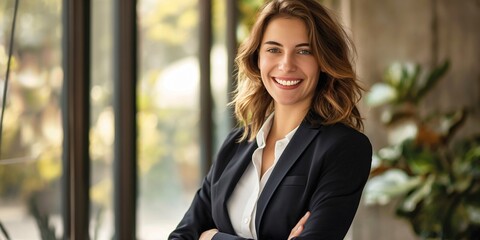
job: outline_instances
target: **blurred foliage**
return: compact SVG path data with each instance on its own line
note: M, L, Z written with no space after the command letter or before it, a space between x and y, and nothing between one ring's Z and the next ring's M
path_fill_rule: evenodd
M174 1L164 1L160 4L154 5L154 9L148 9L149 14L143 17L140 25L145 26L141 29L145 32L145 37L153 41L157 41L174 46L181 45L189 39L192 39L192 35L196 31L192 31L196 26L198 16L198 12L195 7L197 2L189 0L178 0Z
M420 101L430 89L432 89L441 78L445 74L449 67L450 63L446 60L442 65L427 74L422 74L422 70L420 65L411 63L395 63L390 66L385 73L383 82L377 83L372 86L370 92L367 96L367 103L371 106L385 106L381 120L388 125L404 118L408 118L415 117L416 113L416 107Z
M239 42L243 41L249 34L250 31L254 23L259 9L263 4L266 0L241 0L239 6L238 4L239 14L239 21L240 23L237 35Z
M5 208L9 205L26 207L25 212L37 220L38 231L43 239L55 239L55 233L49 216L59 216L61 211L60 194L60 179L62 172L62 163L61 159L63 135L60 107L63 73L61 65L62 37L61 0L40 0L38 1L20 1L14 38L11 68L2 136L2 149L0 159L0 208ZM0 1L0 89L4 88L7 59L7 50L10 44L11 27L14 1ZM11 224L8 215L2 215L4 224ZM18 235L18 229L14 229L10 233L12 237ZM33 230L21 225L21 231L28 232ZM33 205L39 195L42 200Z
M371 175L365 189L365 199L368 204L385 204L394 199L399 199L396 213L409 221L415 233L423 239L478 239L480 232L480 135L462 138L453 141L454 133L464 124L468 111L461 109L446 113L435 113L423 116L419 113L418 106L424 97L447 72L449 65L447 61L426 74L417 63L395 63L388 68L382 82L373 85L367 99L372 106L381 107L383 123L388 127L391 145L375 152Z
M61 175L61 153L62 135L60 109L60 99L63 74L61 66L61 5L59 0L23 1L19 6L16 32L14 40L14 52L7 98L2 137L2 154L0 162L0 196L7 201L27 201L32 192L50 188L55 185ZM13 15L13 7L14 1L3 1L0 5L0 18L5 21L0 21L0 81L3 87L6 67L7 51L9 44L11 22Z

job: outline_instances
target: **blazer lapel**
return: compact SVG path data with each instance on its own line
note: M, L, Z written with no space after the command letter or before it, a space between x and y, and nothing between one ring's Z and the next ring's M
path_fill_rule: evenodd
M222 184L218 184L218 203L219 208L221 205L221 210L218 211L218 217L222 220L217 223L222 231L227 232L234 233L234 230L228 214L227 202L240 178L243 174L248 165L251 161L252 154L257 147L256 141L251 141L253 142L248 142L244 145L240 146L236 153L230 161L223 172L221 176L218 181Z
M315 128L311 126L305 120L299 127L293 137L276 164L257 202L257 209L255 222L255 226L258 234L260 233L260 224L265 210L273 194L277 188L282 179L284 178L288 171L298 159L301 154L319 132L320 128Z

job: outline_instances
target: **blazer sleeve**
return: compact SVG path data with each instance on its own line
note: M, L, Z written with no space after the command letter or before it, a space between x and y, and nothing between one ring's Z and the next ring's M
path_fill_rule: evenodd
M214 162L207 175L203 180L201 186L195 195L191 205L174 231L169 235L168 239L175 240L197 240L203 232L210 229L217 228L214 220L212 216L211 186L214 181L221 175L231 156L237 146L236 142L242 131L242 129L236 129L227 136L218 153L218 158ZM236 236L225 233L217 233L214 237L214 239L243 239Z
M212 168L204 179L200 188L195 195L191 205L185 214L183 218L177 226L175 230L169 235L168 239L183 240L197 240L202 232L209 229L216 228L212 218L211 204L210 193L210 185L212 172Z
M168 239L177 240L197 240L204 231L211 229L216 228L215 224L212 218L210 191L211 176L213 170L212 169L203 181L202 186L197 192L190 207L176 229L170 234ZM213 240L246 240L248 239L225 233L219 232L213 236Z
M337 141L333 143L322 157L325 159L318 160L322 162L321 173L316 187L307 207L311 214L301 234L293 239L337 240L342 240L345 236L352 222L358 206L364 186L368 178L370 172L372 152L371 144L366 136L358 132L351 134L347 134L340 138L336 137Z

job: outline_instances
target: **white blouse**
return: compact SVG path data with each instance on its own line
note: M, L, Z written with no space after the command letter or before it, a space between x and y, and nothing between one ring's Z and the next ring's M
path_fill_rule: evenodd
M264 123L256 136L256 139L258 147L254 152L252 156L252 161L248 166L242 176L239 180L234 190L227 203L227 207L230 219L236 234L241 237L248 238L257 239L257 236L255 226L255 220L257 201L278 160L298 128L298 126L289 133L282 139L277 141L275 145L274 162L270 168L260 177L261 171L263 149L266 147L265 138L268 134L271 128L274 114L271 114Z

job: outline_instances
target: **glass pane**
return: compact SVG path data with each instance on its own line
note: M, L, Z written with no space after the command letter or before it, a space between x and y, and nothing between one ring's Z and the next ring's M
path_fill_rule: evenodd
M182 217L199 185L200 173L199 165L200 161L199 148L199 85L198 46L198 11L197 0L142 0L138 2L140 69L138 88L138 116L139 132L138 136L139 156L139 192L137 218L137 234L139 239L165 239Z
M213 44L211 54L211 85L214 104L214 118L215 143L214 141L215 149L214 153L216 153L223 142L231 127L231 123L233 120L231 114L232 109L227 108L228 100L228 87L227 87L230 76L227 67L228 60L227 59L226 34L226 7L227 1L223 0L212 0L213 8L212 15L213 33Z
M91 207L90 224L90 237L97 240L104 239L112 239L114 231L113 204L113 158L114 130L113 95L113 30L112 16L113 0L104 0L102 1L92 1L91 11L92 9L91 50L91 88L90 93L91 115L90 146L90 155L91 159L90 166L91 175L90 202Z
M61 205L62 148L63 132L61 117L61 92L63 79L62 62L61 56L62 52L62 4L61 0L46 0L42 1L21 1L18 11L14 43L14 49L9 82L3 126L0 162L0 222L6 229L12 239L41 239L40 232L53 238L62 236L63 230L61 215ZM0 89L2 98L5 82L8 50L10 35L14 1L0 1Z

